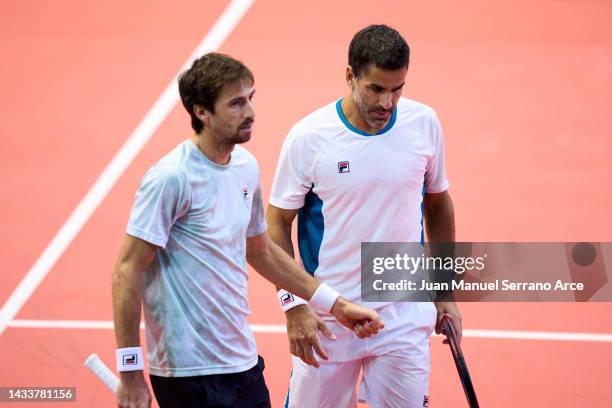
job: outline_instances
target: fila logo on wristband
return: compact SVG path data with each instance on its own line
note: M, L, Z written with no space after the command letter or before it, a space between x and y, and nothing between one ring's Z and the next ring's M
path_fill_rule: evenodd
M137 365L138 359L138 355L136 354L131 354L127 355L124 355L123 358L123 365L130 365L134 366Z
M289 310L300 305L304 305L308 303L305 300L286 291L282 289L277 292L277 293L280 304L284 312Z
M281 305L284 306L291 303L295 300L293 295L291 293L287 293L281 297Z
M122 372L129 371L133 371L144 370L144 365L141 347L128 347L126 348L121 348L116 350L116 355L117 371Z

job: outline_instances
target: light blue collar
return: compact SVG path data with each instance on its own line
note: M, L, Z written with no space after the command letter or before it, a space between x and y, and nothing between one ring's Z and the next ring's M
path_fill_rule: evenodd
M397 107L393 110L392 115L389 121L386 126L375 134L370 134L353 126L347 119L344 114L341 107L342 103L342 99L339 99L336 104L336 110L340 119L347 128L353 132L363 136L376 136L384 134L392 128L396 120L397 114Z

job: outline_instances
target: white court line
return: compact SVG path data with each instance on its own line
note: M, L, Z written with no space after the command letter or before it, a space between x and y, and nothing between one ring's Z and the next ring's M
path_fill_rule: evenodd
M562 341L612 342L612 334L602 333L553 332L531 331L491 330L484 330L464 329L463 336L467 338L510 339L519 340L539 340ZM16 328L38 328L61 329L113 329L113 321L107 321L56 320L16 320L9 323L7 327ZM258 324L252 324L251 329L256 333L286 333L286 328L284 325ZM141 330L144 326L141 323Z
M188 58L157 100L104 170L51 241L37 260L24 277L0 310L0 336L68 247L107 195L147 142L172 110L179 100L179 95L176 81L179 73L189 67L194 59L206 52L218 49L253 4L254 0L232 0L195 50Z

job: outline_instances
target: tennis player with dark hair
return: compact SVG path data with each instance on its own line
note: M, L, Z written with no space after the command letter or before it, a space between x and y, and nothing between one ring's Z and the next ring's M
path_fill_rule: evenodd
M304 268L321 281L327 283L352 302L361 300L360 242L423 242L423 216L428 239L432 242L454 242L454 215L444 163L444 146L441 126L434 111L428 106L401 96L409 63L409 46L397 31L385 25L371 25L356 33L349 46L346 80L350 94L311 113L292 127L283 145L273 185L267 217L270 237L292 256L291 230L294 219L298 217L298 244ZM423 408L429 403L428 386L430 369L429 338L434 328L439 331L443 315L451 316L457 332L461 334L461 318L455 303L407 302L367 304L377 309L387 328L377 336L362 342L350 331L332 322L328 324L338 339L332 343L322 336L323 355L310 339L316 338L321 319L326 320L330 315L311 310L299 297L294 296L291 308L284 306L293 365L286 406L304 408L357 407L356 383L362 369L364 380L359 395L374 407ZM315 353L330 359L318 362ZM278 295L283 298L288 295L281 290Z
M255 116L253 109L254 81L251 71L239 61L223 54L209 53L198 59L179 79L180 98L190 115L194 134L149 169L143 179L130 215L126 236L113 273L113 302L118 370L122 373L116 401L120 407L149 407L152 400L142 372L144 367L139 332L141 305L144 309L151 384L160 407L270 407L269 395L263 376L264 362L257 354L254 337L247 322L247 261L266 279L310 301L311 306L323 313L330 313L361 337L369 337L381 328L382 324L376 312L346 301L327 285L319 283L297 265L295 261L269 239L263 214L258 165L254 157L239 145L250 140Z

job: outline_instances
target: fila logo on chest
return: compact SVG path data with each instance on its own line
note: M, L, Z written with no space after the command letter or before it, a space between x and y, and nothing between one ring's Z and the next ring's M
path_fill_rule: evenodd
M338 162L338 172L341 173L346 173L350 172L350 165L349 161L342 161Z

